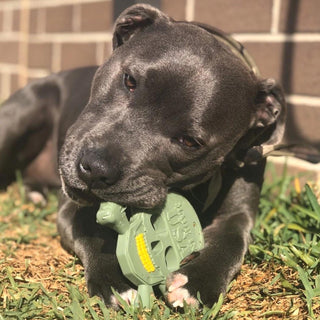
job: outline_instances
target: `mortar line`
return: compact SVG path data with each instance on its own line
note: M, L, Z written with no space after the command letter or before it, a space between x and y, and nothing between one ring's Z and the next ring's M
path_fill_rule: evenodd
M40 9L38 13L37 20L37 33L42 34L40 33L45 33L46 25L46 11L44 9Z
M95 33L86 33L85 35L82 33L55 33L35 34L31 34L29 38L29 42L52 42L52 41L61 43L66 42L72 42L70 43L79 42L83 43L86 42L108 42L112 41L112 32L97 32ZM239 33L232 34L238 41L243 42L264 42L268 43L291 42L320 42L320 34L311 33L289 34L280 33L276 34L262 33L258 34L246 33L241 34ZM1 34L0 41L19 41L19 33L15 32L5 32Z
M97 65L101 65L105 59L104 54L104 46L105 44L101 42L97 42L99 43L96 43L96 61Z
M79 4L75 5L74 4L73 11L72 28L74 32L80 32L81 28L81 5Z
M195 4L195 0L188 0L186 1L185 12L185 19L188 21L192 21L194 20Z
M29 34L30 7L30 0L21 0L21 4L20 25L19 50L19 67L20 69L18 77L18 81L19 87L23 87L27 83L28 75L28 64L29 48L28 44Z
M9 96L11 92L11 74L9 73L3 72L1 78L1 100L7 99Z
M255 33L236 33L232 35L239 41L242 42L315 42L320 41L320 34L314 33L302 33L290 34L280 33L276 34L262 33L257 34Z
M69 5L85 3L103 2L108 1L110 2L112 0L55 0L57 1L49 0L40 0L36 1L36 0L31 2L30 7L31 8L38 8L53 7ZM10 10L15 9L20 9L20 0L15 0L17 1L13 1L5 3L0 3L0 9L8 9Z
M273 0L272 13L271 30L270 29L271 34L277 34L279 31L280 16L281 8L281 0Z
M314 164L298 158L293 157L279 156L269 156L267 160L276 163L281 163L279 164L285 163L289 166L295 166L295 167L320 173L320 164Z
M287 95L286 97L286 101L289 103L297 105L302 105L309 106L313 107L320 108L320 97L311 96L303 95L293 94L291 95Z
M53 43L53 52L52 56L51 69L53 72L57 72L61 70L61 43L57 42L55 43Z
M0 63L0 66L1 72L12 74L18 74L20 69L18 64ZM40 74L45 72L46 70L47 69L32 68L34 69L29 69Z
M3 29L1 29L5 32L11 32L13 27L13 10L6 10L4 11L3 20Z
M52 33L30 34L29 37L29 42L36 43L46 42L44 43L52 42L62 43L66 42L75 43L104 42L106 43L112 41L112 32L84 33L78 32L76 33ZM1 37L0 38L0 42L5 42L18 41L20 40L19 36L19 32L8 32L4 33L0 33Z

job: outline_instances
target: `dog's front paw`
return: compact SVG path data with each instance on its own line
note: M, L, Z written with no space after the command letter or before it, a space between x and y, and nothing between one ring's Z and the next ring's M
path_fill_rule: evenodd
M199 306L199 300L203 305L211 306L218 301L220 294L224 294L230 279L225 269L216 264L202 263L194 263L192 261L167 277L167 287L166 300L174 307L183 306L184 302L193 306ZM198 294L200 298L198 301Z
M27 191L27 196L30 201L34 204L36 205L40 205L41 207L45 207L47 203L47 199L45 197L41 192L35 191L29 191L28 193Z
M188 304L193 306L198 307L199 303L197 299L193 296L191 295L189 291L185 286L187 285L188 281L188 277L185 275L181 273L174 273L169 276L167 280L167 302L174 307L183 307L184 303L184 302Z
M126 301L130 303L131 299L134 300L136 295L136 290L132 289L126 278L125 278L121 272L118 264L114 255L107 255L105 256L101 255L93 258L90 261L85 267L85 273L88 291L90 296L99 296L104 302L107 306L114 307L118 308L119 303L113 293L112 288Z
M117 294L128 304L131 305L133 305L136 299L137 295L137 291L134 289L129 289L125 291ZM121 303L115 295L112 295L110 300L113 308L118 309L121 305Z

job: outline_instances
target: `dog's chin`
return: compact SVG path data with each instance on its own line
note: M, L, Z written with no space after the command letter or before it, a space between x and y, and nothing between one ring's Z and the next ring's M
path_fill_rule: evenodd
M63 183L63 191L65 195L73 201L82 206L90 206L99 203L108 201L117 203L124 206L142 209L152 209L156 207L160 207L164 204L167 194L167 190L163 188L151 193L146 193L143 197L134 195L134 192L126 194L125 193L115 194L109 194L101 191L97 191L98 195L93 192L72 187L69 186Z
M103 202L103 200L88 192L84 191L83 190L67 186L68 185L63 185L62 189L65 196L66 196L74 202L82 206L90 206L99 203Z

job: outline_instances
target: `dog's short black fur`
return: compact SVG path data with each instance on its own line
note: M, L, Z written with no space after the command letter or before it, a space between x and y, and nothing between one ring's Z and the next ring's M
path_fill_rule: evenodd
M250 240L250 233L257 210L264 169L264 160L252 161L250 154L262 146L275 145L282 139L286 109L282 91L273 79L259 79L225 43L219 41L210 27L192 23L174 21L158 10L146 5L136 5L126 10L116 21L113 40L114 52L102 66L84 68L58 73L30 84L10 97L0 109L0 185L5 188L13 179L16 168L23 170L28 185L56 186L60 184L56 159L59 152L59 171L65 195L60 202L58 226L63 246L77 254L83 263L89 293L101 296L107 304L111 303L111 286L122 292L130 289L130 285L120 272L115 256L116 234L100 228L95 221L95 215L100 201L113 201L126 206L150 208L163 205L168 190L178 191L189 199L199 214L205 238L205 247L198 256L168 278L168 302L174 306L181 305L183 299L192 304L198 290L203 301L209 304L215 301L239 269ZM208 208L204 209L210 178L220 174L223 179L218 194Z

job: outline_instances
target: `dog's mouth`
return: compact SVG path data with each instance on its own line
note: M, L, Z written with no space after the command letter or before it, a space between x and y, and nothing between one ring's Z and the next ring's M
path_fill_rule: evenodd
M83 189L67 184L62 175L60 175L62 189L65 195L78 204L84 206L90 206L99 203L108 201L117 203L124 206L142 209L151 209L163 205L167 195L167 189L164 184L147 184L143 187L130 190L117 190L93 189Z
M103 200L91 193L77 188L68 186L63 183L62 186L63 193L69 198L73 201L83 206L87 206L102 202Z

